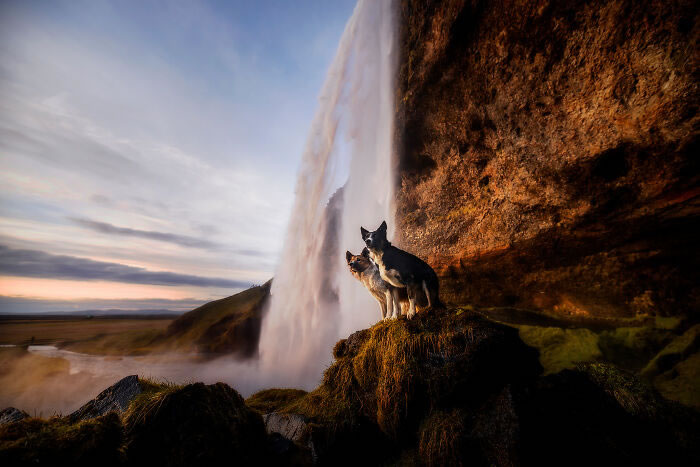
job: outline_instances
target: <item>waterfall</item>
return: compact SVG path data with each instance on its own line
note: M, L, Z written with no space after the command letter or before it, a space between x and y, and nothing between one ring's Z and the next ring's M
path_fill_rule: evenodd
M392 164L394 103L397 48L396 27L396 6L393 0L360 0L345 29L319 98L319 106L309 133L298 176L295 199L279 264L276 271L260 340L260 369L277 385L311 388L317 384L323 370L332 360L331 350L334 343L351 332L371 325L380 318L379 307L366 290L349 272L345 260L346 249L358 255L364 246L360 236L360 225L375 229L384 218L393 229L393 203L395 176Z

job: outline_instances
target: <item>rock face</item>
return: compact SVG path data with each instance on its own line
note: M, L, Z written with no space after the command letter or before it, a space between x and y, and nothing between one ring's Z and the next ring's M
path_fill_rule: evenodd
M8 407L0 412L0 426L27 418L30 415L13 407Z
M444 301L489 306L507 305L542 310L561 316L632 317L636 315L681 315L700 309L700 282L697 271L700 231L700 175L698 57L698 3L690 0L654 0L489 2L473 0L400 1L401 46L397 96L397 134L400 183L397 202L398 244L428 260L440 276Z
M123 413L127 408L132 399L143 391L136 375L132 375L124 378L100 393L96 398L90 401L68 416L71 422L75 422L89 419L104 415L110 412Z
M317 449L314 443L314 436L313 429L307 418L301 415L292 413L288 414L273 412L263 416L264 421L267 432L273 441L273 446L278 447L272 452L281 458L294 459L302 464L315 463L318 461L318 454ZM277 436L282 438L291 444L280 443Z
M308 427L308 420L303 416L296 414L289 414L271 413L263 416L264 422L268 433L278 433L285 438L295 442L301 442Z

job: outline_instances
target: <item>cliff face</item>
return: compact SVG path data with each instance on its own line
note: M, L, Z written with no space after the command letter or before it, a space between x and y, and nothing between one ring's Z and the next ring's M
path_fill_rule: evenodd
M699 308L700 284L696 270L700 232L700 203L698 126L698 3L691 1L525 1L401 0L401 53L397 95L397 131L400 184L397 202L399 245L427 259L441 277L443 301L488 306L508 305L543 310L560 315L622 317L641 315L683 315Z

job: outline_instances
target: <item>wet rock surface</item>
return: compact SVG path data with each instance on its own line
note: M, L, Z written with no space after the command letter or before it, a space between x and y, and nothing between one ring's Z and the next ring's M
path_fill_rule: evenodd
M398 245L426 259L441 277L441 295L446 302L484 306L512 306L544 311L557 316L629 317L655 315L675 316L691 314L700 309L700 293L697 264L700 223L700 169L698 158L700 89L697 85L699 27L697 2L687 0L661 1L652 0L500 2L452 0L400 1L401 46L397 98L397 136L400 179L397 199Z
M132 399L142 392L141 386L137 375L132 375L124 378L100 393L96 398L88 402L80 408L68 416L71 421L75 422L89 419L104 415L110 412L116 412L121 413L125 411Z

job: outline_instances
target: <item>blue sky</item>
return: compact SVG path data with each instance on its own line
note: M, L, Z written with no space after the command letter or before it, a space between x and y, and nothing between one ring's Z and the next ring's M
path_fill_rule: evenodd
M261 283L273 275L294 195L297 169L324 77L355 1L92 1L45 2L20 0L0 3L0 299L0 311L12 311L3 303L42 303L41 310L69 303L90 308L122 299L125 308L181 301L183 305L228 295L252 283Z

